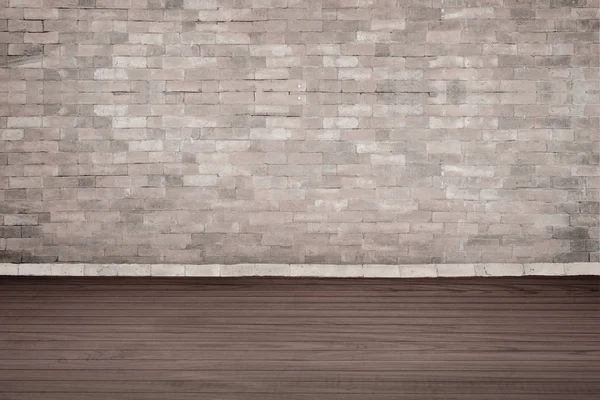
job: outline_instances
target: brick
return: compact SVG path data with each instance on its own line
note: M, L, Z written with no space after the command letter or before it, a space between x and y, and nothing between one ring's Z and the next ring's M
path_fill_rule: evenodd
M529 2L497 1L398 2L385 0L329 0L316 3L287 0L234 1L224 5L215 0L138 0L122 3L116 0L4 0L0 22L0 51L9 67L0 69L0 96L7 99L0 113L0 202L4 208L1 246L4 258L20 262L44 253L52 260L137 263L147 261L183 266L174 269L179 275L195 262L198 274L220 275L219 263L374 263L373 275L406 272L397 262L475 265L475 274L496 275L495 263L577 262L598 259L598 99L598 0ZM99 239L88 246L90 236Z
M143 128L147 126L147 117L115 117L112 124L114 128Z
M220 265L185 265L185 276L193 276L197 277L202 276L220 276Z
M26 276L37 276L52 275L52 265L48 264L27 264L25 263L18 266L18 271L19 275Z
M338 71L338 79L343 80L358 80L356 81L365 80L370 80L373 74L372 69L368 68L340 68Z
M113 68L147 68L147 59L143 57L113 57Z
M31 116L33 117L8 117L7 122L7 128L37 128L41 127L42 121L41 117L37 117Z
M151 271L150 269L151 276L160 276L164 277L173 276L185 276L186 269L184 265L167 264L155 264L151 266Z
M569 263L565 264L565 271L567 275L591 275L596 276L600 275L600 263L596 262L584 262L580 263L577 262L573 263Z
M290 276L290 265L286 264L238 264L236 265L225 265L221 266L221 276L227 276L231 277L240 276Z
M437 275L440 277L452 277L471 276L475 276L475 269L474 265L470 264L450 264L446 265L437 265Z
M368 265L363 265L363 276L366 278L396 278L400 277L400 268L396 265L384 265L370 264Z
M448 153L461 154L461 146L460 142L432 142L434 141L426 143L428 153Z
M151 269L150 265L132 264L106 264L88 265L90 264L84 266L84 275L87 276L150 276Z
M389 155L371 154L370 156L371 164L376 165L405 165L406 160L404 155Z
M437 277L437 269L435 265L400 265L400 276L404 278L432 278Z
M216 186L218 181L216 175L187 175L183 177L183 185L186 186L204 187L205 186Z
M541 263L539 264L524 264L525 275L565 275L565 264L559 263L553 263L555 264L547 263Z
M32 33L27 32L24 36L24 43L58 43L59 39L59 32L46 32L40 33L30 32Z
M51 269L51 275L56 276L84 276L84 264L52 264Z
M499 276L522 276L525 272L523 264L514 264L492 263L487 264L475 264L475 276L488 276L492 277Z
M15 276L19 274L18 269L19 265L17 264L12 264L0 263L0 276L6 275L10 275Z
M291 276L300 277L326 277L330 276L339 277L363 277L363 270L362 265L327 265L301 264L295 265L291 264Z
M323 118L323 128L327 129L338 128L354 128L358 127L358 119L351 117L343 117L338 118Z

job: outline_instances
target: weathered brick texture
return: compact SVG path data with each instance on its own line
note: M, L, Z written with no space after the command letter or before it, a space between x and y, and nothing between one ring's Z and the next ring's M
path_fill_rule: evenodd
M351 263L565 262L599 260L600 166L599 0L0 0L0 261L28 262L239 263Z

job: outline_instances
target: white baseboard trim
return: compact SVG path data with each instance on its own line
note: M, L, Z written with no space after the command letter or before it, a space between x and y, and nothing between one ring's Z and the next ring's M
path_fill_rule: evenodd
M109 276L156 277L246 277L251 276L345 278L424 278L447 277L490 277L513 276L570 276L587 275L600 276L600 262L589 262L585 263L524 263L432 264L398 265L378 264L335 265L331 264L210 264L199 265L185 264L105 264L75 263L23 264L0 263L0 276Z

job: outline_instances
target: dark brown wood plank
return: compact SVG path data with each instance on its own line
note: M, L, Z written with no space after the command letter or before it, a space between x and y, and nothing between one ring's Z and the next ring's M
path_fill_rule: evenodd
M216 290L220 288L247 287L262 286L297 287L299 282L312 287L324 287L339 286L341 289L360 286L372 288L383 286L402 287L407 290L423 285L438 287L437 279L423 278L388 279L382 278L326 278L254 277L171 277L167 278L153 277L117 277L113 276L99 277L62 277L40 276L1 276L0 281L4 285L17 285L26 286L35 285L37 289L46 286L56 286L67 287L71 285L82 286L90 286L102 288L111 287L136 287L141 283L145 288L157 286L176 288L199 287ZM482 287L504 285L528 285L537 286L551 285L558 288L573 285L597 284L598 276L522 276L520 277L497 277L477 278L467 277L443 278L446 285L465 285Z
M339 370L361 370L384 371L427 370L434 371L455 368L462 370L529 370L533 369L544 370L564 369L566 371L578 371L591 370L600 375L600 366L596 360L554 360L550 365L539 361L522 359L514 361L497 362L496 360L438 360L427 357L417 360L396 359L392 360L362 360L358 358L349 361L331 360L324 362L317 360L305 360L299 359L282 361L278 360L246 360L241 357L236 360L173 360L169 359L153 360L125 360L121 359L107 360L70 360L61 358L56 360L3 360L0 369L103 369L165 370L218 370L241 371L250 370L273 371L282 369L302 371L311 371L318 370L326 364Z
M213 361L235 361L239 360L263 362L276 361L287 361L291 360L299 362L320 361L397 361L398 355L388 351L364 350L275 350L266 351L262 350L215 350L209 346L202 350L162 350L158 349L102 351L64 349L60 350L0 350L0 359L9 361L14 360L39 360L50 361L59 359L65 362L72 360L88 361L92 363L102 360L186 360ZM442 351L434 352L412 351L404 351L402 360L407 362L420 361L437 362L486 360L492 362L517 361L525 359L529 361L596 361L600 359L600 351L507 351L472 351Z
M264 342L268 337L273 342L288 342L293 341L310 342L314 341L325 342L411 342L426 343L447 342L472 342L487 343L499 341L506 342L531 342L542 336L544 342L600 342L598 333L589 331L565 334L558 334L554 332L547 332L542 335L524 335L520 333L507 332L455 333L440 333L426 334L421 332L416 335L412 333L397 334L384 336L377 332L370 332L364 333L335 331L327 333L303 332L273 334L269 332L244 332L232 333L222 332L197 334L193 328L191 334L186 327L171 326L165 327L163 331L152 332L139 332L136 327L125 327L117 332L113 327L91 326L88 330L82 329L76 331L70 326L59 326L60 330L54 327L52 332L28 332L26 326L20 333L0 333L7 340L62 340L87 342L92 340L97 341L128 341L132 343L151 341L192 341L199 340L222 343L224 341Z
M376 392L380 394L394 394L399 395L425 393L468 394L515 394L526 392L539 394L570 393L588 394L600 392L600 381L572 381L562 380L560 386L550 384L546 381L512 381L500 380L483 382L470 380L458 381L400 381L393 378L366 381L346 379L341 374L332 380L312 381L270 381L271 390L288 394L370 394ZM200 378L196 380L176 381L163 380L159 381L148 380L118 381L83 381L79 380L43 381L39 380L3 382L5 391L18 393L43 392L47 393L58 392L64 393L73 392L108 393L162 393L166 394L177 393L266 393L263 382L257 381L222 381L204 380Z
M596 325L583 322L576 324L564 320L559 326L549 322L544 324L517 324L509 325L501 323L480 325L476 324L451 324L447 323L410 325L390 325L374 324L370 325L344 324L273 324L269 325L253 324L238 324L234 322L215 325L189 324L148 323L144 325L88 324L79 325L73 324L51 325L7 325L0 327L0 332L17 334L7 338L27 338L26 334L47 333L74 333L79 334L99 332L108 333L118 333L131 335L139 332L141 337L163 339L176 338L192 340L199 335L228 335L228 337L240 339L244 337L258 339L267 335L285 336L287 340L296 336L309 335L336 340L334 335L361 336L377 335L374 337L387 341L393 341L400 337L413 338L417 335L436 334L440 332L458 335L485 335L495 331L499 337L506 334L535 336L546 335L555 335L585 337L595 334L592 330Z
M202 301L202 307L198 307L199 302L180 301L176 302L164 302L154 299L153 303L112 301L101 301L77 303L60 299L48 303L29 299L18 301L11 300L0 302L0 315L12 315L3 312L18 312L22 315L50 315L54 312L67 316L71 313L75 314L96 315L105 312L117 317L121 312L128 316L134 311L137 316L154 315L166 312L177 312L181 315L221 315L230 313L257 314L261 313L271 315L291 313L295 314L310 313L316 315L336 311L336 315L347 313L358 315L364 312L368 315L391 313L395 315L402 314L413 315L417 310L421 316L431 314L445 316L449 313L482 313L486 315L493 311L495 315L505 313L518 316L528 313L548 312L550 316L558 316L561 312L571 316L575 312L590 312L590 306L596 304L593 300L586 303L565 301L560 303L535 303L531 302L516 304L465 302L446 302L442 304L434 302L405 303L397 302L392 309L381 307L382 303L355 301L319 303L313 302L294 302L293 304L276 302L261 302L249 300L242 303L206 301ZM517 306L520 311L517 315L514 311Z
M597 399L600 392L600 306L598 277L551 277L383 280L359 279L258 279L54 278L0 278L0 400L149 399L213 399L310 400L419 399Z
M0 351L42 351L46 350L75 351L172 351L225 351L235 353L250 350L266 353L282 351L316 352L333 351L377 351L410 353L415 352L434 352L438 353L451 352L538 352L547 353L551 347L552 352L563 352L581 354L600 352L600 341L567 340L563 337L556 340L541 338L537 340L514 340L510 337L498 337L488 338L482 337L482 341L459 341L459 336L445 336L445 341L438 337L426 336L423 340L369 341L314 341L304 341L294 340L284 341L258 340L252 341L242 337L237 340L228 340L222 337L211 340L204 338L200 340L112 340L6 340L0 341Z
M380 324L386 324L390 321L402 321L409 320L416 323L420 320L461 320L461 323L467 323L470 319L499 321L504 320L546 321L556 319L579 321L587 317L591 318L597 316L596 311L582 306L575 316L572 310L557 310L552 307L544 309L530 310L524 307L517 312L513 309L501 310L494 310L493 315L484 308L473 310L452 307L424 310L419 308L417 317L414 309L394 310L384 309L380 307L367 310L353 310L349 309L337 310L314 308L309 310L303 309L242 309L225 308L216 306L211 308L181 309L173 308L169 310L146 309L142 308L133 310L120 308L110 309L20 309L0 310L0 319L4 322L19 321L25 319L40 323L43 318L52 319L59 317L68 324L70 320L80 323L87 321L107 320L113 318L117 320L131 318L133 313L143 323L144 319L156 318L169 319L187 319L192 322L231 318L241 322L245 319L255 319L266 318L293 321L305 319L329 319L333 317L359 323L364 320L376 318Z
M314 371L282 370L269 371L253 370L247 370L241 375L239 371L223 370L216 371L206 370L151 370L111 369L75 370L53 369L20 369L0 370L0 381L36 381L45 380L49 381L64 380L116 380L120 381L149 380L194 381L200 379L216 382L258 381L263 382L314 382L337 381L344 379L360 382L383 381L388 380L406 382L425 381L429 382L448 381L488 382L490 379L508 382L519 382L544 381L549 383L564 381L597 382L597 370L577 371L577 378L566 376L564 368L526 369L519 370L516 377L514 371L503 369L489 370L459 370L453 369L439 370L341 370L334 367L327 369L323 368Z
M230 301L240 301L246 299L255 299L268 302L278 298L284 293L276 293L245 291L233 291L229 293L217 293L213 292L200 295L191 290L187 292L180 292L168 290L144 291L121 293L117 291L95 292L83 290L78 292L72 291L45 291L29 295L19 291L12 292L4 291L0 294L0 299L6 299L23 300L27 298L32 298L40 300L61 298L66 299L71 299L91 294L98 299L110 300L115 298L124 299L137 299L149 301L158 297L172 301L196 299L219 301L226 299ZM432 297L437 296L438 292L431 290L419 292L394 292L358 291L341 292L344 297L367 301L374 297L376 302L383 298L389 302L399 302L414 299L427 299L430 303ZM314 291L309 288L301 292L293 292L293 296L298 296L298 300L313 302L323 299L338 298L335 294L335 289L331 288L326 291ZM545 292L536 299L544 299L559 295L568 295L572 297L585 297L598 292L592 288L581 288L568 291ZM480 293L464 288L462 292L449 293L444 297L450 301L456 300L461 301L468 299L479 299L492 294L488 292ZM497 293L492 300L499 301L506 297L524 295L519 290L506 290ZM308 300L301 297L315 296L317 298ZM528 295L533 296L533 293L524 293Z
M259 291L262 297L277 297L282 294L313 295L324 293L330 297L336 297L340 295L366 297L427 297L439 294L439 288L435 279L383 279L379 280L357 279L332 279L331 282L315 279L301 279L302 285L294 284L294 279L254 278L234 278L230 279L218 278L192 279L170 278L163 284L156 284L157 278L86 278L64 278L64 283L57 285L52 282L51 278L38 277L32 279L40 283L29 288L27 294L20 290L23 278L7 278L2 281L3 289L0 294L20 297L41 296L60 293L61 297L72 297L91 291L98 296L108 297L116 295L120 297L156 296L167 297L192 297L196 298L211 297L255 297ZM572 296L583 295L598 291L598 277L522 277L520 278L479 278L477 283L468 279L458 278L446 279L445 297L481 296L491 293L494 297L535 294L568 293ZM270 287L269 291L264 290L265 285ZM333 288L336 294L330 293Z
M199 400L198 393L158 393L129 393L120 395L119 393L64 392L58 393L13 393L0 393L0 400L100 400L113 399L142 400L165 400L165 395L170 400ZM421 393L415 394L405 394L401 395L401 400L421 400L425 398L429 400L522 400L527 398L521 393L478 394L464 394L432 393L425 396ZM386 393L352 394L329 393L318 395L318 399L337 400L363 400L367 399L386 400L398 400L399 395ZM534 393L535 400L593 400L597 398L595 393L571 393L567 394L561 393ZM285 400L315 400L316 395L312 393L304 394L263 392L265 393L255 393L253 397L262 400L282 400L282 393ZM201 400L246 400L250 398L248 392L240 393L202 393Z
M284 332L299 326L308 327L313 330L329 329L331 327L339 328L343 331L350 327L354 330L368 329L372 326L380 326L382 331L404 331L421 330L425 332L429 329L442 327L450 331L460 331L464 328L473 329L479 329L485 326L510 326L509 330L518 331L525 329L541 329L552 327L561 331L565 330L582 329L598 326L591 318L593 313L585 313L581 319L571 316L561 318L527 317L463 317L448 318L444 316L423 318L417 315L413 318L375 317L336 317L331 312L331 316L312 317L252 317L248 316L230 317L181 317L170 315L142 317L135 316L73 317L24 317L20 316L10 317L0 317L0 327L7 327L13 325L42 325L95 326L99 325L118 326L136 326L157 325L198 327L198 329L214 329L263 331L266 326L270 327L279 332ZM561 322L572 326L556 326Z
M266 297L257 294L256 296L238 297L214 297L201 299L196 298L168 296L162 297L151 296L141 297L106 296L84 295L90 303L103 304L113 301L117 297L128 304L146 305L154 308L158 304L178 305L182 303L193 304L201 304L205 306L213 306L225 305L232 307L242 303L260 307L270 307L281 304L281 297L272 296ZM383 308L396 307L409 308L415 306L425 305L434 307L441 302L433 300L435 296L412 297L405 299L386 296L371 296L367 297L351 296L322 296L318 297L314 294L286 298L286 306L302 308L306 305L321 305L325 308L333 304L355 304L359 307L366 305L377 305ZM519 308L523 305L529 306L533 305L537 307L544 306L579 304L591 307L599 307L597 299L598 292L590 292L590 295L565 297L569 294L562 293L525 297L516 295L497 297L487 296L484 304L494 305L513 308ZM0 299L1 304L21 304L25 302L51 303L66 300L74 304L80 296L43 296L20 297L10 296L5 299ZM481 301L481 296L466 295L453 298L444 298L443 305L453 305L459 307L472 305Z

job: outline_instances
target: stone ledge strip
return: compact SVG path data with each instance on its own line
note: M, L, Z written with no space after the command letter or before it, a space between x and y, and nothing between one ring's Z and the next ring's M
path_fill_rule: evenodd
M122 276L145 277L242 277L249 276L347 278L425 278L448 277L490 277L513 276L566 276L587 275L600 276L600 262L589 262L587 263L551 263L519 264L499 263L477 264L425 264L403 265L367 264L345 265L321 264L235 264L231 265L213 264L200 265L180 264L86 264L82 263L70 264L18 264L0 263L0 275L9 276Z

